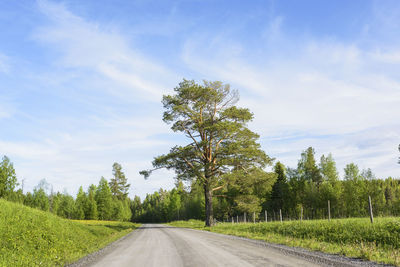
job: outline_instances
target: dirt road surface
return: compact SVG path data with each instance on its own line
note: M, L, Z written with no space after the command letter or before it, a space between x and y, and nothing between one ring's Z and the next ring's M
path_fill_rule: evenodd
M143 267L148 266L230 266L240 266L242 267L251 266L361 266L351 262L338 260L324 259L323 255L318 254L315 256L313 252L297 252L289 247L288 250L261 244L264 242L254 241L201 231L181 228L176 228L163 225L153 224L146 224L122 240L118 241L111 247L96 255L80 261L74 266L92 266L105 267L116 266L120 267L131 266ZM360 264L363 266L375 266L371 263L373 265L367 264Z

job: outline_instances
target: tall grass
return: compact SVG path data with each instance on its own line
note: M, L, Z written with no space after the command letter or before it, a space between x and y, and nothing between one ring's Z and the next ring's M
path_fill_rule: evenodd
M211 228L204 227L204 222L197 221L185 222L182 221L170 223L174 226L207 230L215 232L257 239L264 240L269 242L301 247L332 253L361 258L378 262L393 264L400 266L400 218L376 218L374 225L366 218L353 218L351 219L320 220L302 221L273 222L265 223L241 223L237 224L227 223L221 223Z
M134 229L139 225L125 222L83 221L73 221L60 218L50 213L37 210L19 204L13 203L0 199L0 266L61 266L75 261L82 257L103 247L109 243L116 240Z

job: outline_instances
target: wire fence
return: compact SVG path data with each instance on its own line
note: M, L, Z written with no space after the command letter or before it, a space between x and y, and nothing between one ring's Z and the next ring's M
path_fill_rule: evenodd
M322 215L320 211L318 218L312 215L315 214L315 210L311 211L305 211L301 206L297 215L295 216L290 216L289 214L285 214L280 208L278 211L274 210L265 210L260 213L249 213L245 212L239 215L239 214L232 216L225 216L222 222L241 223L252 223L269 222L273 222L280 221L278 222L289 221L297 221L317 219L327 219L329 220L333 219L331 211L331 204L328 199L326 209L322 210L323 214ZM375 222L374 221L373 209L371 199L369 195L368 200L368 213L371 223ZM334 218L348 218L345 216L337 216ZM219 221L214 221L217 223Z

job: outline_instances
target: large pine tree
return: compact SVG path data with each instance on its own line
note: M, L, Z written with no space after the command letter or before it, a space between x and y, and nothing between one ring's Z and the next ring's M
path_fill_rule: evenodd
M113 165L113 178L110 179L110 181L109 185L113 196L119 200L123 200L127 197L130 185L130 184L127 183L127 179L123 171L122 172L122 167L119 163L115 162Z
M262 170L265 166L270 165L272 160L261 149L257 141L259 136L247 128L247 123L253 119L253 115L248 109L235 106L239 98L237 90L231 90L230 86L218 81L212 82L205 81L202 85L193 81L185 80L175 88L175 95L167 95L163 97L163 104L165 109L163 120L167 123L172 123L171 129L175 132L182 132L190 142L184 146L174 146L169 153L155 158L153 162L154 169L165 168L175 170L178 180L197 180L204 189L206 225L210 227L213 223L213 192L222 189L226 184L226 175L236 171L243 173L267 173ZM152 170L140 172L147 178Z

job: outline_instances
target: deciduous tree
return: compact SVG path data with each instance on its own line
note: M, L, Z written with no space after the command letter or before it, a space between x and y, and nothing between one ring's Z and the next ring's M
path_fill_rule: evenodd
M5 197L14 190L17 185L17 179L14 167L10 160L7 156L6 157L5 155L0 163L0 198Z

